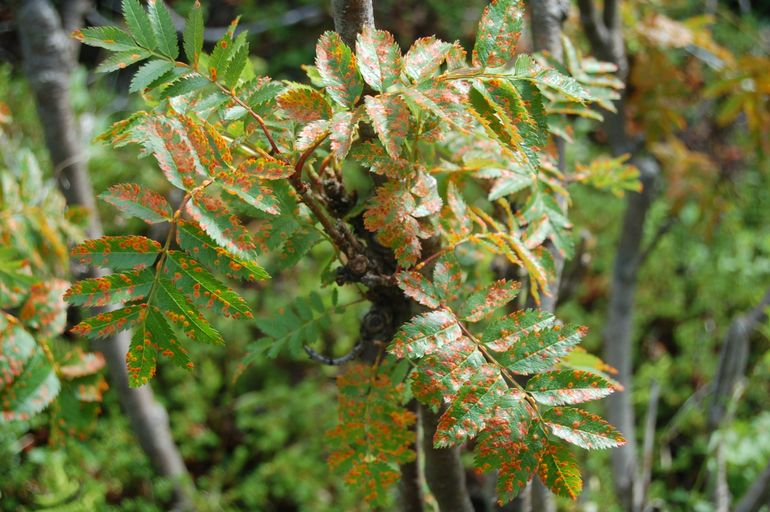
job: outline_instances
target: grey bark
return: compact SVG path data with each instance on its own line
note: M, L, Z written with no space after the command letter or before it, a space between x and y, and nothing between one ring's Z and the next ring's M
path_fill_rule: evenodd
M422 484L420 476L420 453L419 444L416 439L418 429L416 424L413 429L415 433L415 443L412 445L416 453L416 457L414 461L401 465L401 479L399 483L399 509L403 512L423 512L423 505ZM408 409L419 415L417 401L413 399L408 405Z
M465 472L460 457L460 451L456 448L433 448L433 440L439 416L428 408L420 405L419 414L423 432L423 449L425 456L425 463L424 470L426 480L439 506L440 512L473 512L474 510L467 490Z
M709 410L708 419L709 430L713 431L719 427L724 417L727 404L738 382L745 374L749 351L749 336L767 317L766 311L770 304L770 290L768 290L758 305L745 315L740 315L733 320L724 338L719 360L719 365L713 386L713 395Z
M643 188L641 192L628 194L615 261L610 292L607 319L604 335L604 360L618 370L617 380L625 387L624 392L612 394L608 399L608 420L619 428L628 441L626 445L613 450L612 459L615 491L623 510L631 510L634 502L634 480L637 476L637 460L635 430L635 416L632 401L633 353L633 319L637 279L643 252L641 245L647 214L655 195L655 183L660 173L660 168L657 161L638 152L632 139L626 130L625 96L615 103L617 113L605 112L603 126L612 152L617 155L629 152L633 153L632 163L639 169ZM578 0L581 16L581 21L595 56L618 66L618 77L625 81L628 74L628 66L619 14L619 0L606 0L600 14L593 0Z
M69 205L84 206L90 213L86 234L91 238L102 237L102 230L73 111L70 102L70 80L72 61L72 47L68 33L63 30L59 15L48 0L25 0L13 4L28 81L34 93L40 120L58 184ZM145 453L161 475L175 481L175 496L178 506L190 508L190 493L183 480L187 479L187 470L170 433L166 411L154 398L152 390L149 386L137 389L129 388L125 359L131 335L124 332L95 346L104 353L109 370L112 387L118 395L122 406L129 418L135 435Z
M374 21L372 0L332 0L332 11L335 27L335 31L339 33L345 43L354 48L357 34L361 32L364 27L374 27Z
M770 503L770 461L746 493L735 506L734 512L758 512L762 506Z

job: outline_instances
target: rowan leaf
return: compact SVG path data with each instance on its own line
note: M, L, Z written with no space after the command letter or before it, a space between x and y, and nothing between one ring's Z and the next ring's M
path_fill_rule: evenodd
M203 14L200 2L196 0L188 15L183 34L183 43L186 59L196 70L203 47L204 39L204 27Z
M571 370L559 370L535 375L527 383L527 389L538 402L548 405L566 405L601 399L615 391L615 386L602 377L589 371Z
M307 123L321 119L330 119L332 116L332 109L324 96L314 89L304 86L297 86L289 89L277 97L278 104L289 119L302 123Z
M219 245L235 255L246 258L256 247L251 236L236 215L231 212L220 198L207 196L203 196L187 204L188 212L201 228ZM252 196L256 200L259 196Z
M441 66L454 46L450 43L439 40L434 36L420 38L414 42L404 58L404 65L406 73L413 81L418 82L433 75Z
M433 275L433 283L438 297L444 302L451 302L457 299L465 281L465 277L459 264L453 253L448 254L440 257L434 268Z
M403 143L409 131L409 108L400 96L382 95L377 97L365 96L365 109L379 138L390 156L395 159L399 157Z
M131 34L139 45L149 50L155 49L157 44L152 26L146 12L138 0L123 0L122 6L123 14Z
M188 290L188 294L194 302L207 308L211 308L216 312L228 317L237 318L241 316L252 318L253 314L243 298L223 284L195 260L178 251L169 251L164 272L178 289Z
M94 338L106 338L112 336L118 332L129 329L144 318L144 314L145 304L126 306L122 308L104 312L84 320L72 328L71 332L76 335Z
M99 197L117 208L128 215L139 218L150 224L170 221L173 214L170 206L165 198L155 192L145 189L139 185L135 184L120 184L112 186L107 192L102 193Z
M229 252L220 246L200 228L192 222L180 221L177 226L177 239L180 246L192 257L212 269L220 271L227 277L241 279L250 282L256 282L270 277L266 271L249 257L244 258Z
M365 82L378 92L383 92L399 80L403 65L400 49L392 36L389 32L368 27L364 27L362 32L358 34L356 44L356 55L359 68Z
M440 307L440 301L436 294L432 283L419 272L411 271L404 271L396 274L396 280L398 285L406 296L410 297L419 303L429 308L434 309Z
M70 283L60 279L51 278L34 284L30 288L28 297L20 310L19 317L27 326L36 330L38 335L44 338L51 338L60 334L65 330L67 319L67 305L62 297L69 287Z
M163 88L160 94L161 99L167 99L188 94L192 92L198 91L212 84L207 78L196 74L186 74L181 76Z
M336 102L345 107L352 107L357 101L363 90L363 83L356 64L356 58L349 47L345 45L340 36L335 32L326 31L320 38L316 47L316 65L324 85L328 93Z
M150 52L141 48L137 48L133 50L116 53L110 56L99 64L96 69L96 72L101 73L107 73L125 68L135 63L143 60L151 56Z
M296 150L301 151L305 151L321 143L329 134L330 124L328 120L322 119L307 124L300 132L295 145Z
M495 414L486 420L486 429L477 437L474 462L476 469L483 472L498 471L496 487L498 503L502 505L514 499L537 472L545 442L545 437L538 423L531 421L534 413L528 403L514 395L500 400L495 408Z
M514 393L519 400L523 400L524 396L521 392L509 390L499 372L488 366L482 366L459 390L451 403L439 420L433 440L433 444L437 448L456 446L474 437L486 427L486 421L496 402L506 393Z
M77 30L73 33L74 37L82 43L90 46L99 47L116 52L127 51L132 51L138 48L136 43L132 37L121 29L114 26L102 26L98 27L90 27Z
M275 311L269 317L255 318L255 324L268 338L261 340L257 350L264 350L269 358L274 358L287 349L291 356L298 357L302 354L304 345L311 345L323 338L323 333L332 327L331 317L328 309L321 296L318 292L314 291L307 296L296 297L290 304Z
M417 399L435 408L439 407L445 402L452 402L458 393L486 362L484 356L477 348L476 344L466 337L460 337L442 350L425 357L417 368L412 374L412 391Z
M410 322L403 325L395 335L389 348L389 352L400 358L408 357L412 359L417 359L440 350L443 345L454 341L462 336L461 328L453 314L445 309L438 309L413 318Z
M393 250L399 264L406 267L413 265L419 258L421 250L420 238L423 234L420 224L411 214L417 207L416 201L410 192L399 182L389 181L377 188L364 214L364 223L367 230L375 232L377 241L384 246Z
M528 374L549 370L578 343L585 334L585 329L559 326L551 313L535 310L521 310L490 323L482 335L482 342L496 353L495 357L513 373Z
M72 257L76 259L82 264L110 268L114 270L141 269L153 265L160 253L161 247L158 242L142 236L106 236L98 239L88 240L73 248L71 252Z
M72 285L64 296L65 300L71 304L83 306L97 307L144 298L150 291L155 275L150 269L144 269L135 271L111 274L106 276L82 280Z
M0 422L25 421L41 411L56 397L60 390L60 382L51 363L43 350L35 341L31 334L22 327L16 318L0 311Z
M158 352L162 351L163 356L170 357L174 364L183 368L190 369L194 366L190 360L186 350L180 344L161 312L156 308L152 306L143 310L144 319L134 331L126 360L130 387L138 387L144 385L155 375L157 367Z
M492 0L485 8L478 26L472 58L473 64L480 67L493 67L502 66L512 59L516 53L518 41L523 27L525 9L521 0Z
M516 297L520 289L520 283L515 281L508 281L503 279L495 282L487 288L474 293L468 298L461 308L459 313L462 319L471 322L477 322L485 318L495 311L508 303Z
M330 130L331 148L334 155L338 160L344 160L348 154L351 147L353 137L356 131L359 117L354 112L342 111L334 114L331 120Z
M554 407L543 414L543 422L550 430L552 434L570 443L586 449L603 449L623 446L626 442L622 435L611 425L599 416L577 408L561 407Z
M543 450L538 467L538 475L546 486L556 495L576 499L582 490L582 479L577 461L566 445L549 440Z
M141 66L133 76L129 88L129 92L139 92L143 91L159 78L163 76L174 68L174 64L165 60L155 59L149 61Z
M350 365L346 372L338 377L339 402L338 409L339 424L327 434L334 449L329 458L330 467L343 473L345 483L362 492L364 499L371 504L383 504L391 489L400 480L400 466L415 459L413 448L415 432L412 427L416 421L416 415L400 406L404 385L391 382L386 369L362 364Z
M190 301L176 287L172 282L166 279L159 279L156 296L158 307L170 323L175 326L191 340L199 341L210 344L225 345L220 333L215 329L211 325Z
M148 0L148 7L147 12L151 27L158 45L157 49L161 53L173 59L177 58L179 54L178 43L176 29L174 25L169 12L162 0Z

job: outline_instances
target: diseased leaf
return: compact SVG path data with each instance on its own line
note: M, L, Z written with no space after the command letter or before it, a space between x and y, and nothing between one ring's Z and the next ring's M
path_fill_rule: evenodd
M549 370L578 343L585 334L585 330L557 325L553 316L545 312L534 310L523 310L511 314L490 324L482 335L482 342L496 353L495 357L513 373L528 374Z
M523 400L524 394L515 390L509 390L499 372L488 366L483 366L458 391L453 401L439 420L433 440L434 446L438 448L453 446L460 444L474 437L486 427L486 420L495 403L507 392L515 394L517 399Z
M364 80L376 91L383 92L399 80L403 65L400 48L390 33L382 30L378 30L371 27L365 26L362 31L357 37L356 46L356 54L358 65Z
M19 421L27 420L44 409L57 395L60 389L60 382L51 363L43 350L13 316L0 311L0 384L0 422Z
M196 69L198 64L199 58L203 48L204 36L204 25L202 9L200 2L196 0L188 15L183 34L183 44L186 57L189 63Z
M106 73L119 70L124 69L130 65L145 59L151 55L150 52L143 49L138 48L133 50L116 53L112 55L100 63L95 72L102 73Z
M453 253L448 254L440 257L434 268L433 275L433 283L437 294L442 301L449 302L456 300L465 280L462 270Z
M557 495L576 499L582 490L582 479L579 468L574 456L566 446L558 442L549 441L543 450L538 469L538 474L543 482L553 493Z
M439 309L416 317L401 327L394 337L388 351L400 358L408 357L413 359L417 359L437 351L445 344L453 342L462 336L461 328L453 314L449 310Z
M322 142L326 138L329 136L329 121L322 119L307 124L301 131L295 145L298 151L306 151Z
M399 157L403 143L409 131L409 110L405 102L398 96L382 95L377 97L365 96L365 107L380 140L390 156L395 159Z
M164 271L173 284L178 288L186 291L193 301L207 308L211 308L216 312L228 317L237 318L244 316L251 319L253 315L245 300L218 280L195 260L178 251L169 251Z
M417 82L433 75L440 67L453 47L453 44L436 39L435 36L421 38L414 42L404 58L404 62L406 74L414 81Z
M98 307L143 298L149 293L155 276L151 270L145 269L136 271L112 274L102 277L82 280L72 285L64 296L65 300L71 304L92 307Z
M77 30L72 35L82 43L90 46L99 47L116 52L125 51L132 51L138 48L136 43L132 37L118 27L110 26L102 26L98 27L90 27Z
M410 192L404 189L402 183L390 181L377 188L364 215L364 221L366 229L376 233L377 241L386 247L393 249L397 260L400 265L407 267L416 263L419 258L421 250L420 239L429 237L430 235L425 236L419 223L411 214L417 207L416 201Z
M352 112L343 111L335 113L332 118L330 128L331 148L334 155L338 160L342 160L347 156L351 146L354 135L357 129L358 120L358 116Z
M221 336L186 297L178 290L172 282L166 279L160 279L157 288L157 305L171 324L176 326L191 340L212 344L223 345L224 341Z
M202 196L195 201L188 203L187 208L191 216L206 233L221 246L233 254L246 258L256 247L252 237L240 221L237 216L230 212L223 201L219 198L207 196ZM260 197L253 196L255 200Z
M495 282L486 289L474 293L465 302L460 310L461 319L471 322L478 322L508 303L516 297L520 289L520 283L513 281L507 281L503 279Z
M425 357L417 368L412 374L412 391L417 399L435 408L439 407L445 402L450 403L454 401L458 391L464 387L472 377L478 373L480 367L486 364L483 354L478 350L476 344L466 337L460 337L449 345L445 345L445 349Z
M170 358L177 366L188 369L192 368L193 364L189 359L187 352L181 345L160 311L154 307L149 307L143 310L144 319L134 331L126 360L130 387L138 387L144 385L156 374L158 353L161 350L163 355Z
M493 0L485 8L478 26L472 58L473 65L483 67L495 67L503 65L513 58L516 53L517 45L523 27L525 8L520 0Z
M240 279L250 282L254 282L269 278L267 272L250 258L245 258L232 254L218 244L194 223L182 221L178 224L177 239L180 246L195 259L211 268L221 272L228 277Z
M289 119L302 123L307 123L321 119L330 119L332 116L332 108L322 94L309 87L300 86L289 89L277 98L278 104L285 113Z
M67 305L62 297L69 287L70 283L61 279L51 278L44 281L33 284L29 291L29 295L21 309L19 317L26 325L36 330L38 335L45 338L49 338L59 335L65 330L67 319Z
M586 449L602 449L620 446L626 443L622 435L611 425L600 417L580 409L564 407L554 407L543 414L543 421L554 435L568 442Z
M434 309L440 307L440 302L434 291L433 284L419 272L411 271L404 271L396 274L396 280L399 287L405 294L428 308Z
M576 370L560 370L536 375L527 382L527 389L538 402L548 405L560 405L575 404L602 398L610 394L615 390L614 385L598 375L586 371Z
M356 58L349 47L344 44L340 36L335 32L325 32L319 39L316 49L316 65L324 85L328 93L336 102L345 107L351 107L356 103L363 90L363 83L356 64Z
M160 243L142 236L107 236L98 239L88 240L72 249L71 255L82 264L103 267L108 267L114 270L139 269L153 265L156 260L161 249Z
M170 206L164 197L152 191L147 190L136 184L119 184L113 186L106 192L100 195L99 197L117 208L127 214L141 219L150 224L169 221L173 214Z
M72 333L80 336L84 336L92 338L106 338L111 336L118 332L129 329L144 318L144 314L145 304L126 306L120 309L104 312L84 320L71 329Z

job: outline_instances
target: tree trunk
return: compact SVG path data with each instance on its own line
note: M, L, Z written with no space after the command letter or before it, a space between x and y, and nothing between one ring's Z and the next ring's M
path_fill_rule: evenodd
M372 0L332 0L332 10L336 33L339 33L345 43L354 48L357 34L361 32L364 27L374 27L374 21Z
M58 14L48 0L26 0L14 3L15 13L27 77L34 94L42 127L58 184L69 205L76 205L86 207L90 214L86 233L89 238L102 237L102 230L88 173L84 154L81 147L74 113L70 104L69 85L73 60L69 34L64 31ZM191 508L190 491L186 484L187 470L170 433L167 414L164 408L154 400L152 389L148 386L138 389L129 388L125 359L130 339L128 332L122 332L105 341L95 344L96 348L104 353L111 378L112 387L118 394L122 407L130 419L133 430L143 450L161 475L175 481L175 498L179 507ZM93 271L90 276L98 275Z

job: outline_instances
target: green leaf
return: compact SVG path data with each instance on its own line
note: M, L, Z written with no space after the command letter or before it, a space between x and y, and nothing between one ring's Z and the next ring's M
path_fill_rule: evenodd
M137 44L131 36L119 28L112 26L103 26L99 27L89 27L74 31L74 37L85 45L98 47L117 52L138 50Z
M188 290L188 295L197 303L227 317L238 318L242 316L252 318L253 314L243 298L223 284L195 260L188 257L183 253L178 251L169 251L164 271L175 286L181 289Z
M150 21L145 11L142 7L138 0L123 0L122 8L125 20L133 37L139 45L149 50L155 49L157 44Z
M399 80L403 65L400 49L390 33L382 30L378 30L367 26L358 34L356 44L356 56L360 72L367 84L377 91L382 92Z
M112 274L102 277L82 280L72 285L65 295L65 300L71 304L85 306L98 307L142 298L149 294L155 275L149 268L136 271Z
M529 374L549 370L578 343L585 334L584 328L577 329L567 326L556 325L556 321L552 314L536 310L523 310L511 314L490 324L482 335L482 342L495 353L496 359L514 373Z
M454 46L450 43L436 39L435 36L431 36L418 39L408 51L404 59L405 69L406 73L413 81L418 82L433 75L440 67Z
M110 268L114 270L139 269L153 265L161 249L159 242L140 236L107 236L99 239L88 240L72 249L71 255L83 264Z
M407 296L415 300L419 303L429 308L434 309L440 307L440 301L436 294L432 283L419 272L411 271L404 271L396 274L396 280L399 287Z
M549 441L543 450L538 469L538 475L546 486L556 495L576 499L582 490L582 480L579 467L574 456L566 446L557 442Z
M0 311L0 423L12 421L25 421L40 412L56 397L60 390L60 382L51 363L45 353L30 334L22 328L17 319Z
M275 358L283 351L287 350L292 357L299 357L303 352L304 345L312 345L323 338L323 333L332 327L330 309L325 305L321 295L314 291L305 297L298 297L285 307L277 309L268 318L256 318L255 323L259 328L270 339L264 339L260 344L262 349L266 350L268 357Z
M527 389L538 402L551 406L573 404L600 399L612 393L615 389L614 385L600 376L587 371L573 370L560 370L536 375L527 382Z
M204 88L211 85L210 80L202 76L195 74L183 76L171 83L161 91L161 97L163 99L172 98L177 96L181 96Z
M220 75L221 81L227 86L232 88L236 85L248 61L249 51L249 45L246 32L242 32L235 41L234 48L228 61L226 71Z
M277 97L278 104L288 117L290 119L302 123L308 123L322 119L330 119L332 116L332 109L324 96L317 91L311 88L303 86L297 86L289 89Z
M71 329L72 333L79 336L84 336L92 338L106 338L112 336L118 332L129 329L144 318L145 304L127 306L113 311L104 312L84 320Z
M552 434L568 442L586 449L603 449L623 446L626 442L622 435L611 425L599 416L577 408L555 407L543 414L543 421L550 430Z
M449 310L439 309L416 317L401 327L394 337L392 342L388 349L390 353L400 358L417 359L437 351L445 344L453 342L462 336L461 328L453 314Z
M189 63L197 70L199 58L203 48L204 38L204 27L203 14L200 2L196 0L188 15L183 34L183 44L186 57Z
M474 437L485 428L487 419L498 401L505 393L513 394L515 400L520 401L524 400L524 394L514 390L509 390L499 372L488 366L482 366L458 392L452 402L439 420L433 440L434 446L438 448L453 446L460 444Z
M97 66L96 72L105 73L123 69L130 65L145 59L151 55L148 51L141 49L137 49L135 50L116 53L110 56Z
M190 222L181 221L177 226L177 239L180 246L194 258L211 268L221 272L228 277L245 280L251 283L270 278L269 274L260 266L249 258L245 258L232 254L220 246L199 227Z
M221 199L207 196L202 196L195 201L188 203L187 208L191 216L200 226L217 244L231 253L247 259L256 246L250 234L237 217L232 214Z
M460 315L462 319L470 322L477 322L485 318L495 311L508 303L516 297L520 289L520 283L513 281L508 281L503 279L495 282L486 289L473 293L466 301L460 310Z
M159 308L171 324L176 326L191 340L218 345L225 345L220 333L215 329L211 325L196 308L175 286L172 282L166 279L160 279L157 288L157 299Z
M409 131L409 108L400 96L382 95L377 97L365 96L365 109L379 138L390 156L395 159L399 157L403 143Z
M503 65L513 58L516 53L518 40L523 29L525 9L521 0L492 0L490 4L485 8L478 26L472 58L473 65L483 67L495 67Z
M141 66L133 77L130 85L129 92L140 92L144 90L151 84L174 68L174 64L168 61L155 59L146 63Z
M174 25L169 12L162 0L148 0L148 16L152 30L158 43L158 51L172 59L176 59L179 55L178 43L176 29Z
M345 107L353 107L363 91L363 83L356 64L356 58L349 47L344 44L341 38L337 33L328 31L324 33L320 38L316 47L316 65L328 93L336 102Z
M139 218L150 224L170 221L173 215L171 208L166 199L162 196L153 191L148 190L136 184L120 184L112 186L107 192L101 194L99 197L117 208L128 215Z

